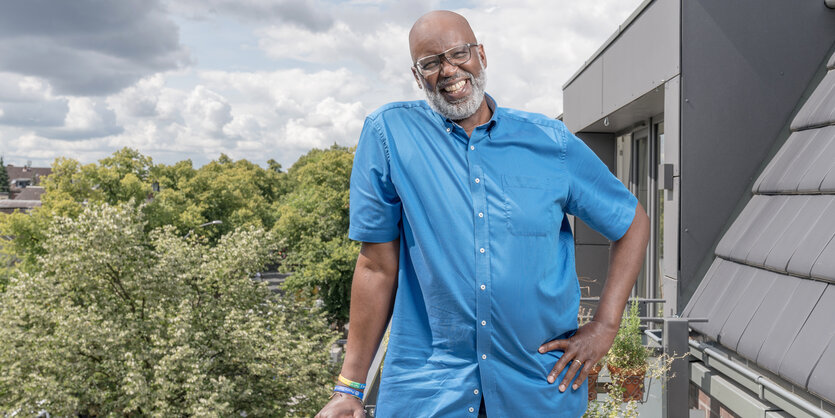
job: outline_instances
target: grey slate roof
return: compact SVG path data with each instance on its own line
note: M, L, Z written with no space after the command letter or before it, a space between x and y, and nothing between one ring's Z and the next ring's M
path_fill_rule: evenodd
M691 324L692 328L764 368L826 400L835 403L835 292L835 54L827 62L828 72L802 107L791 124L792 134L763 171L753 186L753 197L719 242L714 262L683 312L686 317L707 317L709 322Z

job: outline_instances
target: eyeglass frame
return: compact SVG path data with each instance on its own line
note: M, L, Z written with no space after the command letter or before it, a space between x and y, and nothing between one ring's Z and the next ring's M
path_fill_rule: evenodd
M445 60L451 65L458 66L465 64L471 60L473 55L470 49L475 46L482 46L478 43L467 43L455 46L448 49L439 54L427 55L416 60L413 64L416 71L424 77L430 76L440 71L442 67L442 61ZM467 46L467 51L470 55L468 59L458 64L454 64L447 55L450 51L463 46ZM438 69L427 74L421 69L422 67L418 65L418 62L427 58L431 58L432 57L439 57L439 65Z

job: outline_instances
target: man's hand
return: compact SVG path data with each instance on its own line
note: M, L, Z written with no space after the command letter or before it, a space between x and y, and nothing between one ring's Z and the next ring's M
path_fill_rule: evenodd
M360 400L352 396L340 393L336 393L333 397L314 418L364 418L366 415L362 404Z
M586 379L591 368L605 355L612 344L618 330L618 325L608 325L593 320L579 328L573 336L567 339L557 339L544 344L539 348L539 352L543 353L556 350L563 351L563 355L547 376L548 383L553 383L567 365L568 369L559 387L560 392L564 392L576 375L577 377L572 387L574 391L578 389Z

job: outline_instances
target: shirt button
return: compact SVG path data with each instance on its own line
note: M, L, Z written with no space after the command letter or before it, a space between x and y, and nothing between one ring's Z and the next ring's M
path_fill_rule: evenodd
M484 326L486 326L486 321L482 320L484 321L481 321L481 325Z
M470 146L470 149L473 150L474 150L475 147L474 146Z
M451 128L447 127L449 128L446 128L446 132L449 132L447 133L451 132Z
M483 218L483 216L484 216L482 212L479 212L478 215L479 218Z
M476 184L480 183L480 179L479 178L475 178L475 180L474 180Z
M486 354L483 354L482 357L483 360L486 360L487 357Z
M478 391L480 390L476 389L472 392L476 395L480 392Z
M470 413L474 412L474 408L472 407L471 407L468 409Z
M484 248L480 248L480 253L484 253L485 251L485 249Z
M486 289L486 285L483 284L480 286L481 290L485 290Z

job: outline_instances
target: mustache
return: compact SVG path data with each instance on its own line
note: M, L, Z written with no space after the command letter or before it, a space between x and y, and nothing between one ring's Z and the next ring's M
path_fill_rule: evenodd
M472 84L474 77L471 73L459 69L456 73L451 76L440 79L440 77L437 83L436 82L435 90L438 91L452 84L457 80L463 77L469 79Z

